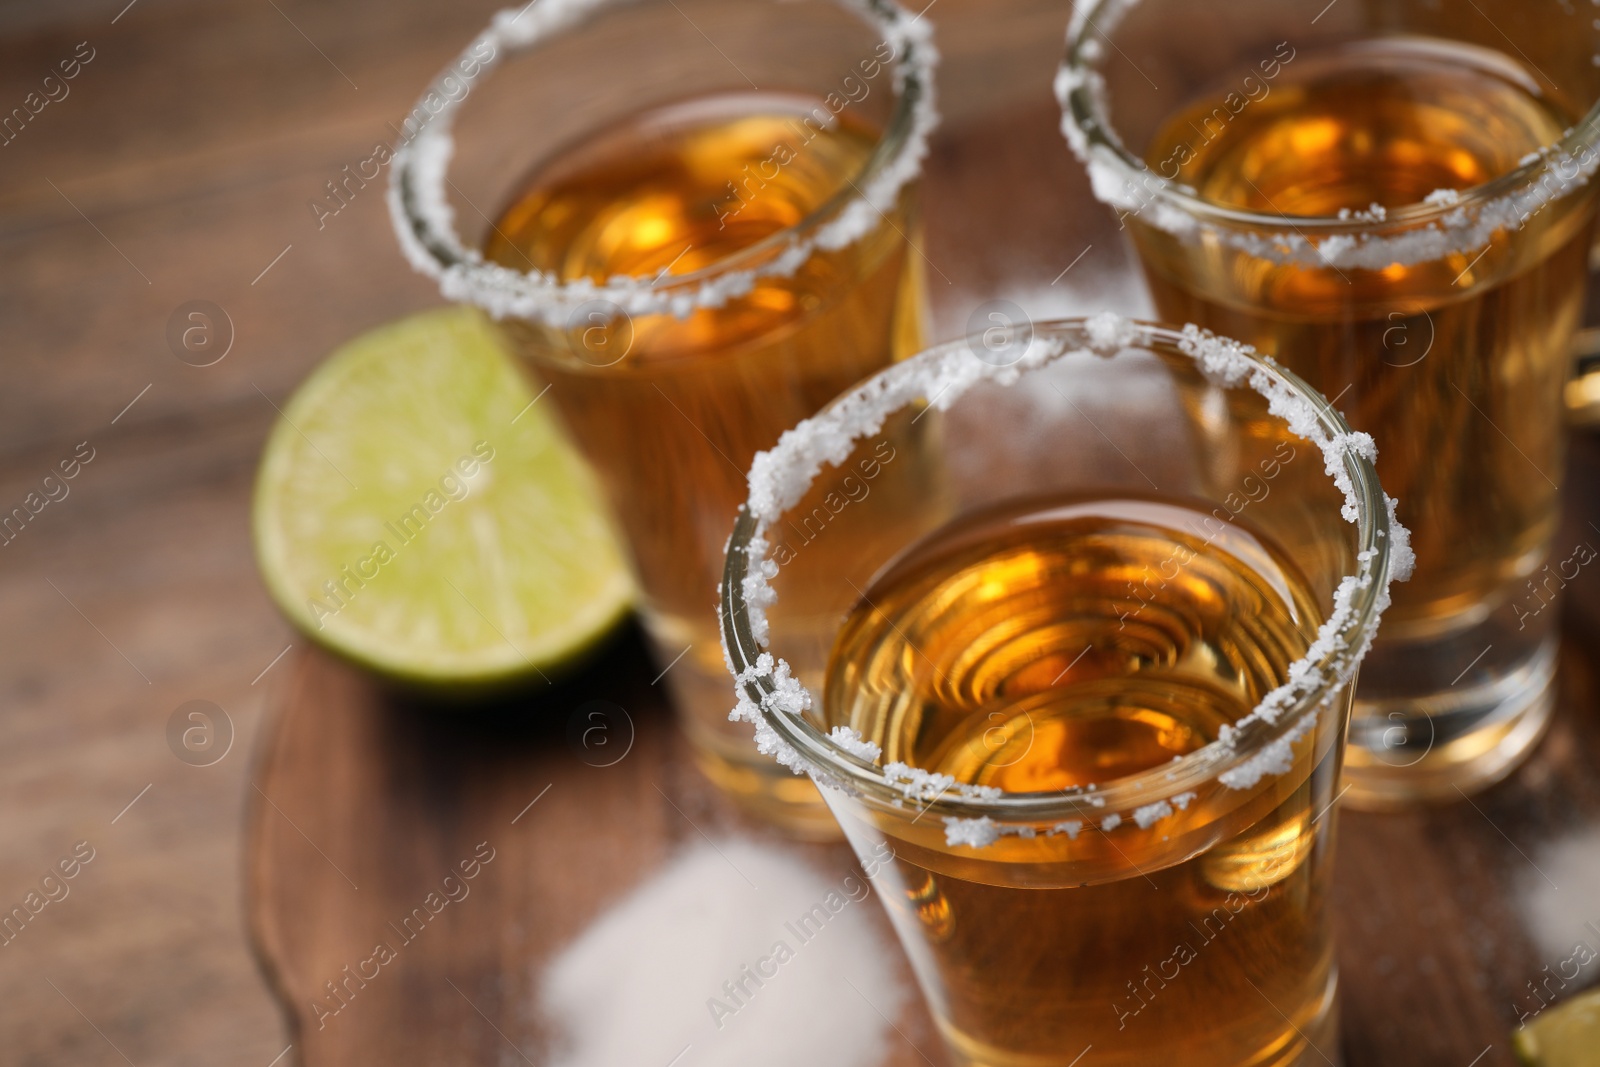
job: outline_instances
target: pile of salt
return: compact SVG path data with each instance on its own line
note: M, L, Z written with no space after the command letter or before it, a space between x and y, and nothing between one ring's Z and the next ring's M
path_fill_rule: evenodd
M560 955L541 978L540 1008L562 1037L546 1061L554 1067L806 1067L872 1067L883 1060L891 1035L890 1024L906 1001L895 952L882 935L879 905L870 899L876 889L851 866L824 872L779 849L740 840L704 844L683 854L604 915Z

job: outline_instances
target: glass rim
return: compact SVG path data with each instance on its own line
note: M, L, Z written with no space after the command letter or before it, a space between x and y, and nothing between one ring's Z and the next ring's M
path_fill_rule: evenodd
M1014 367L995 367L972 354L980 335L936 345L863 381L790 431L775 449L757 455L751 471L752 494L736 518L719 593L719 628L738 703L735 716L755 725L757 746L794 770L807 772L820 783L867 799L882 810L904 809L909 798L954 826L985 828L998 824L1037 823L1075 818L1100 826L1109 816L1133 818L1142 827L1173 812L1169 803L1214 781L1242 791L1287 769L1286 749L1312 729L1320 713L1350 684L1389 603L1389 580L1409 577L1412 557L1408 535L1379 484L1371 436L1354 432L1328 401L1295 374L1253 349L1190 325L1181 329L1103 315L1035 323L1029 352ZM887 416L918 402L943 408L960 399L953 383L987 380L1006 385L1066 357L1088 353L1109 358L1138 347L1185 354L1208 380L1228 389L1252 388L1268 398L1270 411L1295 433L1318 445L1347 500L1341 517L1357 526L1356 572L1343 577L1333 598L1335 606L1310 651L1285 673L1305 684L1287 705L1264 715L1270 696L1215 741L1166 765L1085 789L1051 793L1004 793L988 788L911 779L874 763L879 753L857 737L825 733L803 717L815 698L766 647L765 607L777 598L765 581L778 573L765 554L764 530L798 501L827 463L843 463L855 443L880 429ZM787 461L805 472L805 485L784 495L757 488L758 472L772 473L776 455L788 448ZM848 446L821 446L805 438L831 421L848 436ZM877 419L862 418L875 405Z
M575 313L603 304L611 316L668 313L682 317L698 307L718 307L750 290L757 278L792 275L818 249L843 248L871 234L899 201L901 191L919 176L931 133L938 123L933 75L939 58L930 25L892 0L827 0L881 33L896 53L882 65L890 71L896 102L868 158L841 188L799 222L689 273L654 277L615 276L600 285L587 278L565 281L535 269L523 272L491 262L461 239L444 189L454 146L451 130L460 105L471 95L471 82L493 70L506 56L548 43L608 9L629 6L638 0L573 0L552 11L539 6L504 9L423 92L413 113L422 110L430 117L394 152L388 204L397 239L414 269L437 280L445 297L481 307L495 317L522 317L566 326ZM460 91L460 73L469 65L476 70L465 91ZM430 98L443 100L437 110L425 107ZM525 26L516 26L525 13L531 17ZM445 85L454 76L457 90Z
M1381 218L1289 215L1253 211L1217 203L1152 169L1123 143L1109 117L1103 79L1097 69L1099 42L1091 33L1098 32L1109 40L1122 16L1141 0L1088 0L1075 11L1066 36L1066 50L1054 85L1062 113L1062 133L1085 166L1107 168L1111 180L1142 189L1149 199L1134 214L1155 203L1216 228L1276 232L1290 226L1303 244L1311 244L1300 230L1328 238L1369 238L1389 244L1388 251L1417 262L1449 253L1419 256L1399 243L1421 227L1447 236L1453 231L1465 245L1464 251L1483 246L1494 231L1506 225L1519 226L1531 213L1587 184L1600 166L1600 98L1552 144L1545 146L1511 171L1478 185L1386 211ZM1342 242L1325 254L1312 244L1316 265L1341 265L1338 256L1348 249ZM1119 207L1100 180L1094 183L1096 198ZM1352 258L1350 266L1366 266L1359 258Z

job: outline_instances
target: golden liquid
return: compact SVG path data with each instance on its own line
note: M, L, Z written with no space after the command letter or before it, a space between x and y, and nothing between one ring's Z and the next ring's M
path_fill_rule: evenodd
M1331 398L1357 428L1373 433L1379 445L1378 475L1413 535L1418 561L1415 578L1396 589L1383 629L1386 638L1423 637L1471 624L1515 592L1541 559L1554 529L1562 458L1560 398L1568 367L1568 346L1581 314L1592 195L1584 191L1547 208L1516 232L1500 231L1489 246L1380 270L1282 265L1210 244L1188 246L1136 220L1133 228L1161 316L1172 321L1193 321L1273 354ZM1499 53L1441 41L1400 38L1355 44L1293 60L1262 98L1247 102L1225 90L1172 116L1145 152L1152 169L1193 187L1207 201L1266 214L1322 217L1418 204L1437 190L1467 190L1513 171L1527 154L1558 140L1573 117L1532 72Z
M825 826L832 827L808 780L794 778L754 751L746 728L726 723L727 679L716 631L714 604L725 543L747 491L745 476L754 455L853 383L919 347L921 291L903 234L914 229L908 198L886 223L844 249L816 252L790 277L767 277L720 308L619 319L584 315L564 329L521 320L502 324L535 375L544 381L572 437L594 466L626 535L645 599L646 622L664 663L690 648L667 676L702 755L715 751L705 768L724 785L760 805L763 790L782 802L810 803ZM536 172L500 216L484 251L490 260L522 271L535 267L568 280L626 275L658 279L659 286L742 253L760 255L759 243L802 222L837 195L848 195L879 141L879 131L848 111L824 125L821 100L767 92L702 98L650 111L570 149Z
M823 704L828 726L848 724L883 747L883 757L1013 792L1080 790L1157 768L1216 739L1221 726L1243 717L1306 650L1323 616L1296 565L1242 522L1207 533L1208 509L1167 497L1040 499L957 522L918 544L874 581L836 638ZM1065 1067L1092 1045L1084 1064L1286 1065L1316 1041L1331 1055L1332 960L1327 904L1330 818L1316 818L1332 798L1342 720L1331 713L1285 775L1242 790L1201 797L1153 826L1082 827L1074 836L1007 837L972 858L897 835L893 824L879 824L895 854L876 877L944 1033L965 1064ZM875 848L871 828L845 822L858 850Z

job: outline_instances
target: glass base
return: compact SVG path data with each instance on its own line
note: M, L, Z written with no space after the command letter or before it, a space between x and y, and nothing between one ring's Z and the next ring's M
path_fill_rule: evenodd
M1361 810L1393 810L1417 803L1458 800L1502 780L1516 769L1545 733L1554 706L1558 635L1550 632L1515 663L1496 663L1477 684L1416 696L1373 698L1364 672L1350 729L1344 774L1348 790L1342 802Z

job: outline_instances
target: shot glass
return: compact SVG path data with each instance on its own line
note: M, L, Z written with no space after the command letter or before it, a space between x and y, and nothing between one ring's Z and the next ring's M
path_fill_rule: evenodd
M935 118L930 27L886 0L640 0L592 0L508 9L433 83L401 132L390 202L401 246L418 269L438 280L443 295L487 310L595 470L630 549L643 624L698 765L744 807L801 837L837 833L815 790L751 748L728 722L714 605L725 540L744 491L744 473L754 454L850 384L920 347L924 300L915 205L916 180Z
M1353 432L1318 393L1270 359L1192 327L1181 331L1104 316L1002 330L937 347L883 371L808 419L755 461L722 582L722 629L741 719L754 725L757 745L815 781L869 873L957 1064L1056 1067L1087 1063L1276 1066L1338 1058L1329 894L1336 793L1354 676L1411 549L1377 480L1371 438ZM1185 549L1162 552L1146 535L1158 525Z
M1271 353L1329 397L1382 447L1379 471L1416 538L1417 572L1397 598L1361 677L1347 763L1350 803L1377 809L1473 792L1509 774L1543 734L1553 705L1559 595L1589 550L1555 543L1563 465L1563 391L1582 314L1596 198L1600 36L1587 9L1496 0L1291 5L1255 0L1215 8L1172 0L1095 0L1076 11L1057 85L1065 134L1132 239L1161 317L1198 323Z

